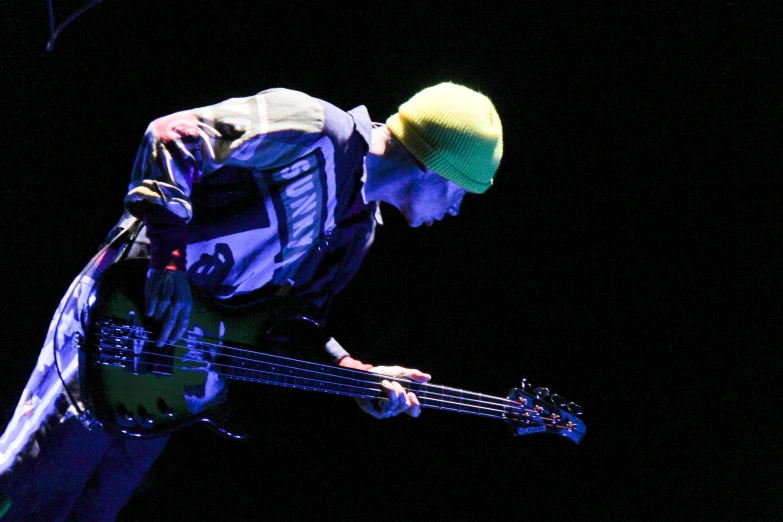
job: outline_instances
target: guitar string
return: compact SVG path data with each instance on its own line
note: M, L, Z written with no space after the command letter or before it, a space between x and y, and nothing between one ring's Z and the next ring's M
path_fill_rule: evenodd
M254 357L243 357L232 355L234 359L241 361L264 362L260 357L264 357L278 361L287 361L313 367L326 366L322 364L299 360L273 354L244 349L229 345L218 344L200 340L189 340L199 345L213 348L217 351L225 353L227 350L249 354ZM460 398L466 398L465 395L479 397L473 400L491 399L502 403L497 406L505 406L518 403L512 400L444 386L424 383L415 384L425 384L429 387L437 388L457 394L461 394ZM363 379L367 376L367 372L343 367L337 367L341 373L346 373L354 374L356 379ZM120 329L135 333L151 334L151 332L126 326L120 326L112 325L110 329ZM152 343L154 341L147 339L134 339L104 334L104 338L108 336L120 341L125 340L136 342ZM404 383L416 382L387 376L382 377ZM203 354L206 350L197 348L191 349ZM177 346L168 342L166 346ZM291 366L292 369L300 369L295 366Z
M487 416L502 417L510 413L522 414L518 412L510 411L505 407L519 408L519 402L457 389L428 384L427 388L439 389L453 394L433 392L429 390L415 390L422 406L450 411L456 411ZM370 385L369 391L377 393L373 395L358 395L364 398L377 398L377 394L384 392L383 388L372 387L378 384L377 380L387 377L377 374L360 378L342 377L313 370L291 367L275 362L260 361L256 359L249 359L232 356L236 359L250 360L255 363L274 365L285 368L325 375L348 381L348 383L328 383L348 388L369 389L358 387L354 384L363 384ZM283 374L245 367L222 364L220 366L257 374L265 374L276 375L286 378L292 378ZM288 386L306 388L305 383L323 383L325 379L320 379L308 377L292 377L303 384L294 384ZM447 399L458 399L475 403L483 403L491 404L497 408L486 407L479 404L464 404L465 407L475 409L475 412L463 410L460 403L455 403ZM155 354L158 356L186 362L190 359L163 354ZM505 404L479 400L471 397L464 397L465 393L487 399L504 402ZM112 349L137 354L131 348L119 348L112 345ZM173 369L179 368L173 364L168 365L158 364L158 368ZM280 384L277 380L256 378L255 381L265 381L269 383ZM531 415L538 416L540 412L524 408L525 413ZM363 372L339 367L340 370L355 372L360 375L364 376ZM290 360L282 357L266 354L261 355L277 359ZM153 343L149 340L131 340L136 342ZM308 365L317 366L317 363L310 363L306 361L299 361ZM458 404L458 408L450 408L444 405ZM104 338L108 337L118 340L127 339L103 335ZM317 390L322 389L313 384L308 387ZM549 420L555 423L555 419L539 417L543 420ZM410 385L412 381L401 381ZM218 345L222 348L232 348ZM427 384L414 382L413 384ZM358 396L354 391L353 396ZM233 376L241 379L243 377Z
M317 391L323 391L340 394L339 391L344 391L343 395L348 395L356 397L370 399L377 398L378 394L383 392L383 388L363 388L350 383L328 383L344 388L355 388L362 392L352 392L344 390L323 390L324 380L301 376L290 376L279 373L244 367L228 366L232 368L261 375L267 374L285 379L295 379L294 384L286 383L274 378L231 376L238 379L279 385L296 388L311 389ZM462 404L435 397L438 395L425 390L416 393L422 406L449 411L455 411L499 418L511 412L478 405L464 404L464 408L471 408L476 411L470 411L462 408ZM155 364L160 369L183 369L187 371L185 367L171 364ZM378 384L368 381L344 377L341 379L360 384ZM162 354L158 356L186 362L189 360L168 355ZM457 408L449 408L450 404L457 404ZM318 373L311 370L303 370L309 373ZM135 353L128 349L123 349L122 351ZM518 406L518 403L513 403L512 406ZM366 394L369 392L376 392L373 394ZM320 388L317 383L321 384Z
M509 412L486 407L463 405L451 401L424 396L417 394L422 407L438 409L438 410L458 412L493 418L504 418L510 413L517 413L521 416L518 412ZM377 392L374 394L353 392L349 393L342 393L338 390L326 390L316 385L321 380L304 377L296 377L296 383L290 383L282 382L278 379L258 377L246 377L238 379L254 382L278 385L291 388L326 392L341 395L348 395L359 398L375 399L382 390L378 389L368 389ZM157 365L163 368L175 369L179 367L170 365ZM249 370L254 373L261 374L269 373L262 370ZM342 387L351 387L349 384Z

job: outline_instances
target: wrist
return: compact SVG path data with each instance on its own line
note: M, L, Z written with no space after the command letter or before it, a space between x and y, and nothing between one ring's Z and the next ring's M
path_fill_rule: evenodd
M185 271L186 265L187 223L167 210L160 208L154 208L144 215L143 219L150 242L149 268L170 270Z
M373 368L373 365L367 364L355 359L349 355L347 355L340 359L338 364L343 367L360 370L368 371Z

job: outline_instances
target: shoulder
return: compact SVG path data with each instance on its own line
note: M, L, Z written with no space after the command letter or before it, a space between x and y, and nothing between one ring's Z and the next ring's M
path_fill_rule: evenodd
M271 88L258 92L255 97L260 97L269 105L273 105L277 108L282 108L287 107L292 110L297 110L318 109L321 105L321 101L314 97L306 93L296 90L285 88Z
M266 120L272 124L285 121L288 126L299 127L310 132L319 131L324 127L325 112L323 104L317 99L301 91L283 88L272 88L260 92L254 96L259 111L263 113Z
M369 145L372 123L367 109L363 104L346 111L330 102L296 90L281 88L264 90L258 94L267 97L268 103L273 101L278 117L290 119L294 114L312 121L318 120L322 135L326 136L336 143L346 143L360 137L365 150ZM276 116L270 114L270 120Z
M262 91L256 95L263 100L263 109L269 122L287 122L287 125L297 127L312 133L328 137L333 141L340 142L350 139L356 129L355 109L348 112L327 101L296 90L281 88L275 88Z

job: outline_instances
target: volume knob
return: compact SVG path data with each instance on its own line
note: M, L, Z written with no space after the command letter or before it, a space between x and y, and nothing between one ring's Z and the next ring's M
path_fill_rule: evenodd
M119 403L116 408L116 412L119 418L126 422L133 422L135 419L134 415L131 413L123 403Z
M143 426L148 428L153 426L154 422L154 418L149 413L143 406L139 406L137 410L139 418L139 423Z
M163 398L157 398L156 404L161 413L170 418L173 418L175 414L174 410L169 406L167 404Z

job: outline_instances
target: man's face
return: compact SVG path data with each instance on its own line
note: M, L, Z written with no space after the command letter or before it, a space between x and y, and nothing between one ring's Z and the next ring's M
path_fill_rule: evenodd
M459 212L461 203L467 191L449 180L428 169L424 169L422 175L414 182L410 184L408 190L404 195L400 210L411 227L418 227L422 225L430 226L436 221L440 221L447 215L456 216Z

